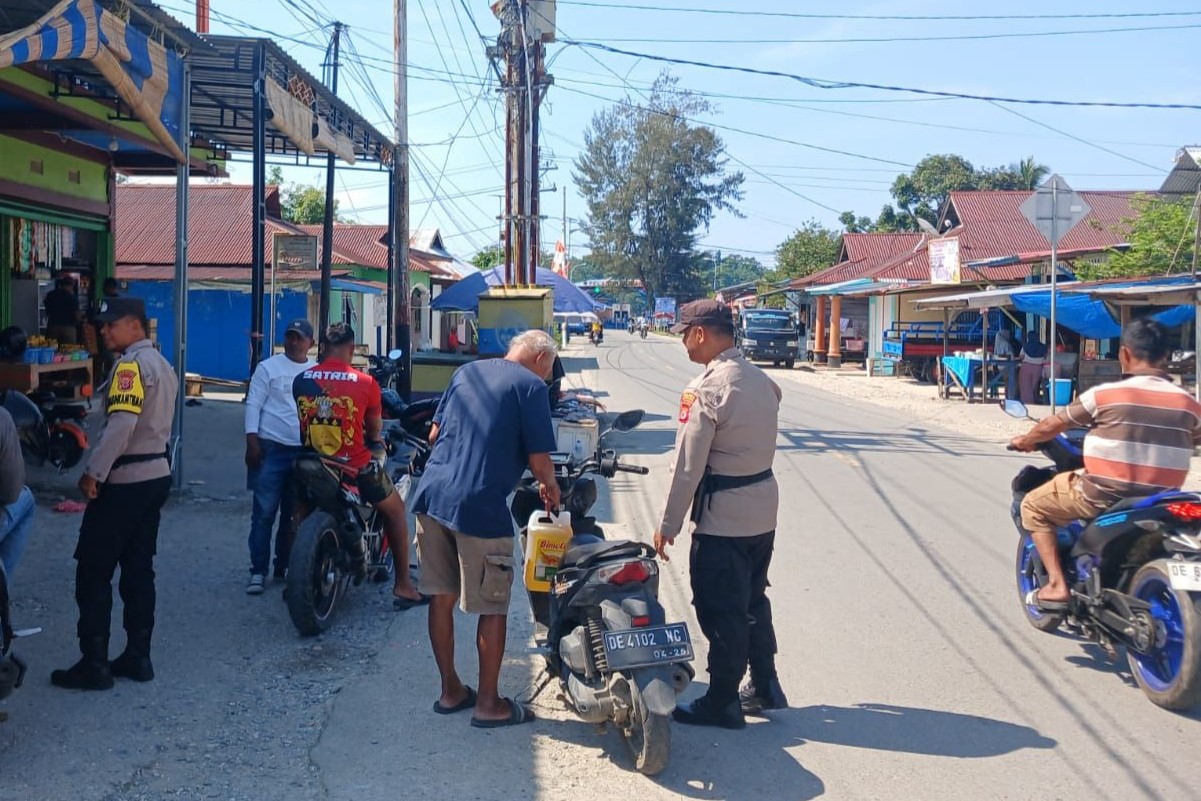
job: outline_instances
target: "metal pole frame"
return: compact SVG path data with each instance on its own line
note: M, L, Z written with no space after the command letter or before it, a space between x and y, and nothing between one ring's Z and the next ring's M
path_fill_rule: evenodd
M179 145L186 159L176 169L176 237L174 293L175 309L174 352L178 383L172 430L172 463L173 486L177 490L183 486L183 455L184 415L186 390L188 302L188 211L189 205L191 64L186 56L183 60L183 100L181 107Z
M262 42L255 44L254 59L254 70L255 74L253 103L252 180L253 205L250 344L251 348L249 376L253 374L262 355L263 334L266 209L265 195L266 191L266 103L265 99L266 55Z
M1197 293L1194 289L1194 359L1195 365L1194 378L1195 382L1194 393L1196 399L1201 400L1201 307L1198 303ZM1198 253L1201 249L1201 186L1199 186L1195 197L1192 211L1194 220L1194 244L1191 269L1191 275L1194 286L1197 282L1198 264Z
M1048 347L1048 360L1050 376L1048 390L1051 412L1053 416L1056 412L1057 377L1055 363L1055 355L1057 328L1057 294L1058 272L1057 244L1058 236L1058 181L1052 181L1052 218L1051 225L1052 229L1051 246L1051 288L1050 331Z
M394 335L393 347L402 352L398 380L398 392L407 400L412 398L412 349L409 264L410 206L409 146L407 100L407 0L394 0L394 102L395 146L393 162L393 179L394 195L392 202L396 217L392 220L394 249L392 282L395 286L391 306Z
M330 319L334 210L334 202L336 159L335 154L332 149L327 153L326 166L326 185L320 272L319 331L320 340L324 342ZM335 20L332 38L332 55L330 89L335 97L338 89L339 56L341 23ZM337 123L337 111L333 110L334 118L330 123Z

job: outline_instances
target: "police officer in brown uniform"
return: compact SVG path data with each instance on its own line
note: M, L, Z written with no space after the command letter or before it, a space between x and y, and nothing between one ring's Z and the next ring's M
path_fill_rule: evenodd
M95 320L102 325L102 335L108 350L121 354L109 375L105 403L105 419L98 440L91 449L78 486L88 501L75 554L77 565L75 594L80 614L77 630L82 658L69 669L53 671L51 679L56 686L73 689L102 690L112 688L114 676L147 682L154 678L150 649L156 601L153 564L161 511L171 488L171 469L168 458L168 443L172 428L178 387L176 373L148 339L144 304L141 299L121 297L103 300ZM127 648L116 660L108 661L113 575L120 566L119 591L124 604L124 626L127 636Z
M777 678L775 664L776 642L767 590L779 499L772 467L776 446L780 389L763 371L749 363L735 346L731 309L714 300L701 300L682 306L680 320L671 330L681 335L691 361L706 366L681 395L670 487L654 542L660 557L667 559L666 548L682 530L690 507L693 526L690 559L691 587L699 625L709 642L708 668L711 686L702 698L676 708L674 718L681 723L736 728L745 726L745 715L789 705ZM749 666L751 680L739 693L739 686Z

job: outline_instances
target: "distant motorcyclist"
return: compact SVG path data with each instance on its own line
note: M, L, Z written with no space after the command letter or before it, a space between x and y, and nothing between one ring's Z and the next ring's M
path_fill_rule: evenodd
M1071 428L1089 428L1083 447L1084 471L1063 473L1027 494L1021 505L1022 526L1030 533L1049 578L1046 586L1030 593L1025 603L1051 611L1064 610L1070 597L1058 551L1056 529L1075 520L1090 520L1123 498L1144 496L1180 488L1187 477L1193 450L1201 441L1201 404L1171 380L1163 369L1171 348L1166 327L1151 319L1138 319L1127 325L1122 333L1118 357L1124 378L1089 389L1056 415L1043 419L1028 432L1012 439L1011 448L1028 452Z
M599 321L592 323L592 335L594 344L598 345L603 342L603 324Z

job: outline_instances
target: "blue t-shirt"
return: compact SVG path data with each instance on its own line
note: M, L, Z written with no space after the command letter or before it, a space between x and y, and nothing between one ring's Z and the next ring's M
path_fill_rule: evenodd
M490 359L466 364L455 373L434 418L440 429L412 503L413 513L428 515L449 528L473 537L494 538L513 536L513 527L506 503L522 477L530 454L549 453L556 450L546 385L534 373L519 364L501 359Z

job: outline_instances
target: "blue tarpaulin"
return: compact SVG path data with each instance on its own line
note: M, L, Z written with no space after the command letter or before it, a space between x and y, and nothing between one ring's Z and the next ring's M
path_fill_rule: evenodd
M1056 306L1057 323L1089 339L1104 339L1120 337L1121 332L1120 324L1103 301L1093 299L1084 293L1059 291ZM1013 306L1019 311L1050 318L1051 294L1049 289L1044 291L1026 292L1012 295ZM1153 318L1169 327L1177 327L1193 317L1193 306L1178 306L1168 308L1154 314ZM1165 280L1152 283L1140 282L1106 285L1106 289L1132 286L1170 285L1181 281L1176 280Z
M468 276L446 288L430 305L436 311L478 311L479 295L491 287L504 285L503 268L495 267ZM571 282L551 270L537 268L536 285L551 287L553 291L553 312L559 314L593 312L603 307L596 303Z

